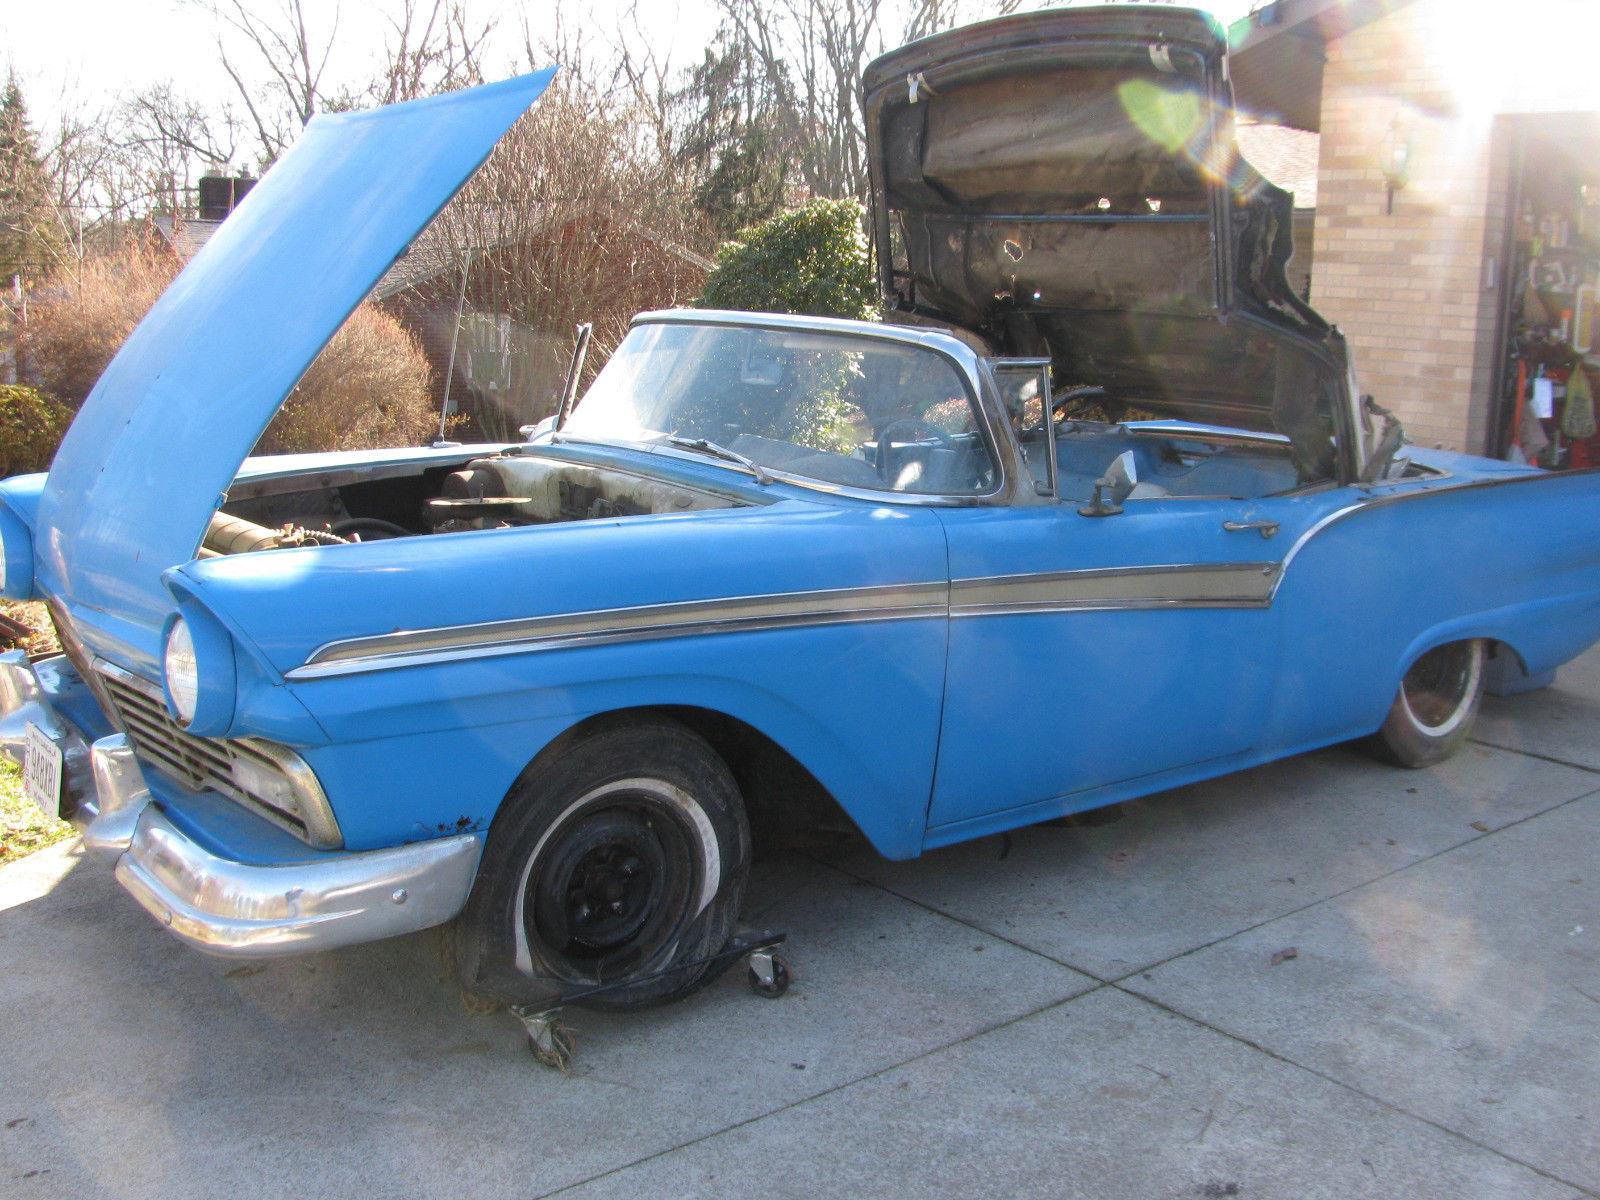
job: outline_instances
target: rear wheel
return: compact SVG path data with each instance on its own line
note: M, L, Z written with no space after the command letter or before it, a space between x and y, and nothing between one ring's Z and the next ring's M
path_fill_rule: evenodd
M1421 767L1436 763L1456 752L1469 736L1480 703L1484 685L1485 643L1479 639L1450 643L1425 653L1406 673L1383 726L1370 742L1378 756L1402 766Z
M555 758L528 771L510 793L491 830L473 896L450 933L452 956L467 991L516 1004L545 1003L593 988L606 989L578 1002L601 1008L633 1009L676 999L708 979L712 970L701 963L722 949L734 929L748 872L749 832L738 788L722 759L695 733L667 719L646 718L601 726L582 735Z

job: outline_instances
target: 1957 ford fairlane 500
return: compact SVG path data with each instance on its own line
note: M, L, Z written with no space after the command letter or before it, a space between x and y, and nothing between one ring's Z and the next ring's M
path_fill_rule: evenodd
M265 955L335 946L443 924L465 987L512 1002L604 985L596 1000L623 1007L676 997L701 980L733 931L749 866L750 828L800 797L834 805L892 859L1359 737L1407 766L1437 762L1466 738L1484 686L1532 687L1600 637L1600 474L1560 474L1405 445L1392 418L1357 393L1343 339L1286 286L1290 202L1235 154L1224 39L1207 16L1148 7L1028 14L920 40L873 64L865 83L883 322L702 311L643 314L577 405L527 443L247 459L257 438L319 347L549 82L549 72L387 109L319 117L191 263L125 344L77 416L49 473L0 484L5 595L48 601L65 656L0 661L1 736L40 800L75 820L132 895L179 937L218 954Z

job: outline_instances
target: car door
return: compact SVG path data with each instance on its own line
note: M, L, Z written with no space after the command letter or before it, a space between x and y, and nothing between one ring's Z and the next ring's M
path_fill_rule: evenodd
M1279 622L1271 605L1284 560L1302 533L1349 499L1332 489L1305 495L1261 499L1129 498L1118 515L1087 518L1072 501L1004 508L951 509L943 513L950 559L951 609L946 696L938 764L929 817L930 835L939 828L994 820L997 814L1037 807L1039 816L1091 806L1095 790L1146 778L1157 787L1164 772L1247 754L1261 741L1279 661Z

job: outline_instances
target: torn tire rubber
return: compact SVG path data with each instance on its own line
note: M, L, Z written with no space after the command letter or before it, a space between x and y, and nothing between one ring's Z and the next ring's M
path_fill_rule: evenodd
M1368 742L1378 756L1397 765L1418 768L1435 764L1455 753L1470 735L1483 693L1486 651L1482 640L1452 642L1425 653L1406 673L1382 728Z
M670 719L650 717L597 724L552 756L536 761L512 789L491 827L473 893L448 934L452 959L465 990L515 1004L540 1004L561 1000L615 1011L674 1001L709 979L718 968L704 963L724 947L734 929L748 875L750 839L742 798L727 765L700 736Z

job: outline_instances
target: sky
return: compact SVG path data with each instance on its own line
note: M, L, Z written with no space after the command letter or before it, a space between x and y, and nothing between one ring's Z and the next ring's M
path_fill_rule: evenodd
M179 0L0 0L0 70L13 69L22 85L36 128L51 128L63 108L92 111L118 93L169 80L192 99L233 99L233 87L220 66L210 17ZM326 22L337 12L339 34L329 72L334 81L364 76L382 43L385 29L379 0L313 0L309 10ZM651 44L681 62L697 56L717 26L712 0L639 0L638 9ZM471 0L474 11L499 17L500 45L490 59L498 74L510 74L525 18L537 35L552 25L555 6L547 0ZM567 12L601 34L619 27L632 0L586 0L568 5ZM1199 0L1228 22L1250 10L1250 0ZM251 0L252 7L273 12L280 0Z

